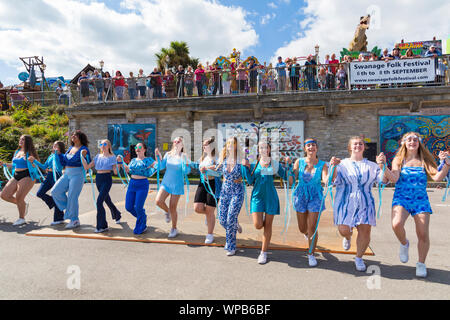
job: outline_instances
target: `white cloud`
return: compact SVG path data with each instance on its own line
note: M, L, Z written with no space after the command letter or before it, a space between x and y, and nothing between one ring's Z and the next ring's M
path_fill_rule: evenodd
M274 13L270 14L267 14L261 17L261 19L260 23L263 25L264 25L270 22L270 20L273 20L276 16L276 14Z
M276 4L272 2L271 2L267 4L268 6L269 7L273 9L274 9L278 8Z
M121 69L124 74L142 67L147 73L156 65L154 54L164 47L168 47L171 41L185 41L189 45L191 56L197 57L204 61L211 61L220 55L228 55L235 46L243 52L258 43L258 36L250 23L246 20L247 12L239 7L228 7L212 0L125 0L121 2L122 13L110 9L103 3L87 0L22 0L18 1L0 0L0 20L2 24L0 31L1 44L0 49L0 60L23 71L23 67L19 63L18 56L43 56L47 65L47 75L52 76L63 75L69 79L88 63L98 65L99 60L105 60L105 69Z
M305 16L304 20L297 25L298 31L296 38L276 51L272 59L274 62L279 55L284 57L303 56L314 53L314 47L317 43L320 47L320 55L322 62L325 54L335 53L338 57L341 50L348 47L353 37L360 17L370 12L375 13L372 20L373 24L366 33L368 40L368 49L370 50L374 47L382 48L386 47L392 48L395 43L403 39L407 42L425 40L430 40L435 36L443 41L443 47L450 31L450 19L447 18L450 11L450 1L430 0L425 2L421 0L399 1L393 1L383 0L374 2L373 0L352 1L336 0L306 0L307 4L301 8Z

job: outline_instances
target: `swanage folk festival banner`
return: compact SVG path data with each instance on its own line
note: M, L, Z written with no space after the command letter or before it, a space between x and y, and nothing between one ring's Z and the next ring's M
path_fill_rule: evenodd
M419 58L417 59L405 59L384 61L351 62L350 65L350 81L352 85L386 84L403 83L420 82L435 81L435 62L434 58Z

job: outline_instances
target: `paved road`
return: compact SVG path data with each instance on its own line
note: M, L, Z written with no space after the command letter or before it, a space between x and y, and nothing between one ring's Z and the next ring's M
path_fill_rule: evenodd
M431 189L429 193L434 212L431 222L431 248L427 261L429 276L424 280L415 278L415 265L417 258L415 228L411 218L407 224L407 232L411 243L410 260L407 264L400 263L397 252L399 245L390 227L390 206L393 194L392 189L386 189L384 194L383 215L373 232L371 246L376 255L365 259L367 264L375 273L356 273L352 255L328 254L317 254L318 268L308 268L306 253L286 251L269 252L269 262L263 266L257 264L258 250L252 249L240 250L236 256L228 258L222 248L80 239L27 237L24 233L49 224L52 220L49 211L40 200L29 195L30 207L27 225L21 228L13 227L12 223L17 219L17 211L13 205L0 200L0 299L211 299L215 300L256 299L450 299L450 201L441 202L443 190ZM92 194L89 187L84 187L81 198L80 213L93 210ZM123 186L115 184L111 193L115 201L123 201L124 191Z

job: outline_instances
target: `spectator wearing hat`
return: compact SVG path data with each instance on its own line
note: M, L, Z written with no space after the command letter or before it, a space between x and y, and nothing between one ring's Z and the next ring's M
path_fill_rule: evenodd
M282 92L285 91L286 81L286 63L282 61L282 57L280 55L278 58L278 61L276 65L277 75L277 81L278 91Z
M435 45L431 45L424 55L424 57L434 57L435 59L435 68L437 74L438 62L438 57L442 55L441 54L437 49Z

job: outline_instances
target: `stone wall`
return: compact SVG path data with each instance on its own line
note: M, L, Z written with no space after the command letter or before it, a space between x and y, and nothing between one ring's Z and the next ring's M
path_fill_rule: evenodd
M304 137L315 137L319 143L319 154L322 159L329 159L332 155L347 157L347 142L350 137L356 135L364 135L366 139L376 143L379 151L379 114L401 115L420 114L437 114L450 115L450 87L425 88L408 88L347 91L327 93L319 92L257 95L249 96L225 96L198 98L167 99L148 101L135 101L81 104L66 109L70 122L70 128L85 131L92 143L107 137L107 123L143 123L141 119L152 119L156 122L157 145L161 150L165 142L169 144L176 129L184 129L192 134L191 147L201 144L201 139L194 140L194 135L212 128L216 129L219 122L233 122L300 120L304 121ZM98 151L91 147L93 154Z

